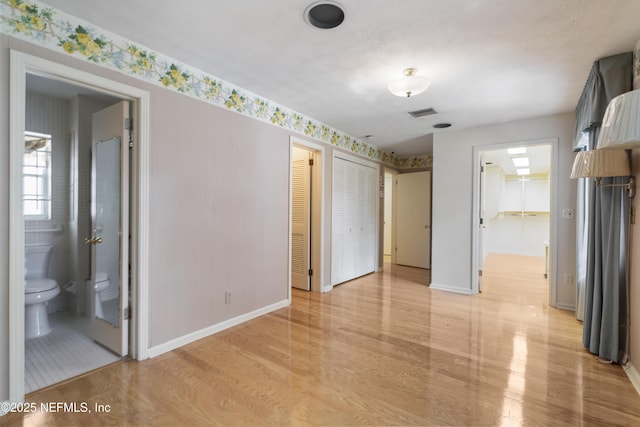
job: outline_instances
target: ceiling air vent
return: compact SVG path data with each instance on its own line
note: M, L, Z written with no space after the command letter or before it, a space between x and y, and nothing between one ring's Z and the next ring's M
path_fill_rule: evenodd
M430 115L437 114L437 112L432 108L425 108L427 109L418 110L410 112L408 113L415 118Z

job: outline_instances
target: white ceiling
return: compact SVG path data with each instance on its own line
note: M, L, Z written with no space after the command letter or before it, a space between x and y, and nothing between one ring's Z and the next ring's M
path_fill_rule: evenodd
M47 4L318 120L356 137L373 136L367 142L400 155L416 155L431 152L432 133L448 131L432 129L432 124L450 121L455 129L573 111L593 61L601 57L632 50L640 36L640 0L341 0L346 16L343 25L331 30L320 30L310 26L303 20L303 12L313 0L235 0L221 1L199 0L116 0L104 1L44 0ZM409 99L392 96L385 86L410 66L433 81L427 92ZM429 107L438 111L437 115L419 118L410 117L407 112Z

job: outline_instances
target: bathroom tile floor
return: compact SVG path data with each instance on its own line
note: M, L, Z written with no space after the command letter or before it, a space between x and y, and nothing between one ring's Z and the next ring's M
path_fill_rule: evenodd
M95 343L89 336L89 318L68 312L49 313L49 321L53 331L46 336L25 340L25 393L31 392L101 367L119 360L120 358L103 347Z

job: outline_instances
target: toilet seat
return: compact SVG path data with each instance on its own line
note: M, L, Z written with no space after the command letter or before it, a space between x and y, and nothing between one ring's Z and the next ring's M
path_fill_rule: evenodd
M39 278L37 279L31 279L26 281L25 286L25 294L39 293L51 290L57 287L57 283L54 279L46 278Z

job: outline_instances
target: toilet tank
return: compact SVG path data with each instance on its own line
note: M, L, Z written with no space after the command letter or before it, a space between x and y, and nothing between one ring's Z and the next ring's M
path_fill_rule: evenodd
M25 248L25 263L26 273L25 278L26 280L49 277L48 276L49 261L53 246L49 245L27 245Z

